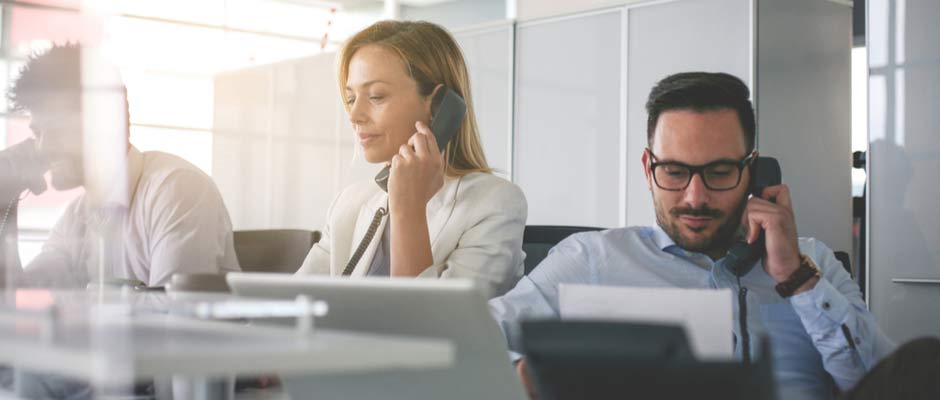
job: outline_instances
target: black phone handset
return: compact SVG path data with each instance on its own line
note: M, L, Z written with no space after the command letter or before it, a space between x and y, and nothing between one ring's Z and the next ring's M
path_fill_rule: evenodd
M439 151L443 152L448 142L457 134L466 114L467 109L466 104L463 98L450 88L442 87L434 94L432 101L432 116L431 123L429 128L434 134L439 147ZM385 166L375 177L375 181L383 191L388 191L388 181L390 173L390 166Z
M46 189L46 183L43 175L48 170L49 162L37 152L35 140L30 138L0 151L0 193L7 194L12 193L19 195L22 191L27 189L37 195L43 193Z
M761 232L756 240L750 244L743 240L735 242L729 250L726 256L726 264L736 276L745 276L766 253L763 231ZM751 168L750 194L756 197L760 197L764 188L782 184L781 167L775 158L767 157L758 157Z
M747 274L766 253L764 233L760 232L759 236L753 243L749 244L744 240L736 241L729 250L723 261L725 266L735 275L738 288L738 310L739 330L741 338L742 359L745 364L750 364L750 340L747 325L747 295L748 289L741 284L741 277ZM749 191L752 196L760 197L764 189L770 186L782 184L782 175L780 166L776 159L769 157L759 157L752 163L749 186Z
M37 195L42 193L47 189L43 174L48 170L49 164L47 160L38 154L34 139L28 139L0 151L0 270L10 260L10 254L14 254L15 264L19 264L15 246L16 236L16 208L23 190L28 190ZM8 228L9 224L13 229ZM13 243L9 245L11 239Z

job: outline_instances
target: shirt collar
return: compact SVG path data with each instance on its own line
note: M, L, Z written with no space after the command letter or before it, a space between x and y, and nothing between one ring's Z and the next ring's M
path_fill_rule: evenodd
M654 242L660 250L667 251L673 248L682 250L676 244L670 236L657 224L651 227L651 237Z
M653 241L660 250L688 260L693 260L700 259L707 260L709 265L712 265L721 262L724 258L712 261L706 254L686 250L677 245L674 241L662 227L657 224L651 227L650 235ZM743 237L743 233L738 231L738 235Z
M710 260L707 256L701 253L686 250L675 243L673 239L668 235L662 227L657 224L651 227L651 238L661 251L686 259L691 260L703 258Z

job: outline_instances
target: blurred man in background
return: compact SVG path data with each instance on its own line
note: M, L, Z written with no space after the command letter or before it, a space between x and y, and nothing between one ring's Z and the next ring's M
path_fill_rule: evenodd
M117 73L97 50L70 44L55 47L29 60L8 94L13 110L28 113L33 137L0 152L0 165L10 166L0 171L0 252L0 279L6 279L7 286L84 287L90 283L126 282L134 285L161 286L168 283L174 273L221 273L240 270L233 248L231 221L219 191L210 177L190 163L174 155L160 152L141 152L129 143L129 117L126 90ZM17 256L16 205L25 189L40 194L45 188L43 173L50 171L52 185L57 191L83 187L85 192L71 203L53 229L40 254L24 269Z

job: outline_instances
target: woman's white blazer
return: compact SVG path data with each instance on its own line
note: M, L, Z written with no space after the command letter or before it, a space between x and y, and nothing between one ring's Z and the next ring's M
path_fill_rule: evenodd
M457 178L445 178L443 186L429 201L426 208L429 234L434 263L421 273L418 277L447 278L468 278L477 281L489 297L501 295L513 287L523 274L524 253L522 249L523 233L527 216L527 204L523 192L514 184L491 174L473 173ZM334 200L328 212L326 228L322 231L321 240L313 246L297 274L325 274L339 276L368 230L376 212L381 207L387 207L388 195L373 182L364 182L345 188ZM388 219L387 215L382 219L375 236L351 273L352 277L367 275Z

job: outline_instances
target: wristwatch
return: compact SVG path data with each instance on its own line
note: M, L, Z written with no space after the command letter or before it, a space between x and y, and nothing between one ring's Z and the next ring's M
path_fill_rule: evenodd
M780 296L784 298L790 298L796 290L805 283L814 277L820 277L820 270L810 258L804 254L801 254L800 259L800 267L792 273L785 281L778 283L775 287L775 289Z

